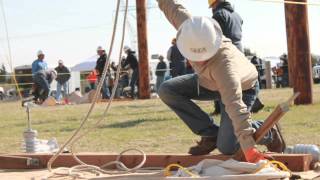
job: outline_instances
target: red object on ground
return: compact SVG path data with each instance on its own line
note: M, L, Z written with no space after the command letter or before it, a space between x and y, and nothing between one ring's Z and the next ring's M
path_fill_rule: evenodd
M259 162L261 160L266 160L266 156L264 154L260 152L255 148L251 148L249 149L244 153L245 155L245 157L248 162L255 163Z

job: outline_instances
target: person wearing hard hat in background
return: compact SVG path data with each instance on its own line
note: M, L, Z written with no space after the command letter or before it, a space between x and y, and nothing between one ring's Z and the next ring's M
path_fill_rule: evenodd
M167 70L167 65L165 61L164 63L164 58L161 54L158 58L159 60L159 62L156 67L156 71L155 73L157 78L156 79L156 92L160 87L160 85L164 82L165 74Z
M131 98L134 99L135 97L135 88L137 84L138 86L139 74L139 66L138 61L136 56L135 51L134 51L128 46L124 46L124 51L127 55L127 56L124 62L123 67L125 68L129 65L132 70L132 73L130 81L131 93Z
M44 60L45 56L42 50L39 50L37 53L37 57L38 57L32 64L32 73L33 75L37 73L37 72L41 70L45 70L48 69L48 65L47 64Z
M50 91L50 85L55 78L56 80L57 74L58 73L54 70L52 69L48 69L46 70L41 70L34 74L34 84L35 88L33 92L35 102L41 104L47 99Z
M253 138L253 134L257 128L261 127L262 122L258 121L252 121L250 111L251 106L256 98L257 92L257 72L255 68L237 48L232 44L231 40L222 35L222 31L218 23L213 19L205 17L194 17L176 0L157 0L160 8L164 13L171 24L178 30L177 37L177 45L183 56L189 60L195 71L195 74L190 74L174 78L164 82L161 86L158 92L161 100L171 108L186 124L193 132L201 137L201 141L195 146L190 148L189 153L193 155L203 155L209 153L217 148L221 153L229 155L234 154L240 148L242 149L248 162L256 162L262 159L265 159L265 155L257 150L256 143ZM216 125L208 114L201 109L193 100L219 100L219 98L226 107L221 116L220 126ZM280 136L278 129L272 128L260 143L266 145L269 151L278 152L282 152L285 147L284 142Z
M242 27L243 21L239 14L238 13L234 11L234 9L228 1L224 0L208 0L209 7L212 9L212 14L213 14L212 18L216 20L219 24L223 33L224 36L230 39L235 46L243 53L243 49L241 41L242 37Z
M64 64L62 60L59 60L58 62L58 66L54 69L56 70L58 74L56 79L57 83L57 88L56 97L55 97L58 102L61 98L61 90L63 87L63 91L62 96L65 97L68 93L68 82L71 76L70 71Z
M98 46L97 51L97 53L99 57L97 60L95 69L97 74L98 80L98 84L102 78L102 74L106 63L107 57L107 55L104 49L100 46ZM110 97L110 93L108 85L108 80L109 72L107 72L107 74L102 86L102 99L109 99Z

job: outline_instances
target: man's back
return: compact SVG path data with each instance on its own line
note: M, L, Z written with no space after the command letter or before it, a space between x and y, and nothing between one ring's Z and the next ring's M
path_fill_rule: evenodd
M129 64L132 69L137 69L138 67L138 61L134 51L130 51L132 52L129 52L124 64L124 66L127 66Z

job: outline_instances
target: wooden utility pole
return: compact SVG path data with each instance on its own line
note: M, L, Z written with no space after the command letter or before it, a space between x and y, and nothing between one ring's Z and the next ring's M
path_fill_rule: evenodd
M300 95L295 101L295 105L304 104L313 104L312 85L312 75L311 58L309 37L308 16L308 12L307 5L285 4L286 27L287 35L288 57L289 75L290 83L293 87L295 93L300 91ZM291 0L297 2L307 2L307 0Z
M146 12L146 0L136 0L137 21L138 42L139 62L139 98L142 99L146 99L150 98L150 93L149 72L148 52L147 33Z

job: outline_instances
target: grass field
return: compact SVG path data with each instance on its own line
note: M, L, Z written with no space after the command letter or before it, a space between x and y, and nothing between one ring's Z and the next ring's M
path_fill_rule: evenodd
M185 153L198 137L194 135L190 131L177 116L158 99L144 101L140 100L128 102L114 102L110 112L103 123L98 128L93 130L90 134L80 141L77 147L77 151L88 152L108 152L117 153L125 149L135 147L143 150L148 153ZM61 144L69 137L79 125L80 121L89 107L89 104L77 105L34 108L30 110L33 128L37 130L41 139L48 139L55 136ZM284 134L288 144L305 143L310 143L320 145L320 85L314 87L314 97L315 101L314 105L292 107L291 111L287 113L281 121ZM23 109L18 101L13 103L0 103L0 153L19 152L21 151L22 134L26 127L27 118L24 107ZM277 104L286 100L292 93L292 89L278 89L274 90L262 90L260 96L266 106L262 112L253 115L254 119L264 119L274 109ZM100 118L107 103L99 103L96 108L90 120L90 125ZM213 111L212 102L197 102L208 112ZM221 117L213 117L217 122Z

